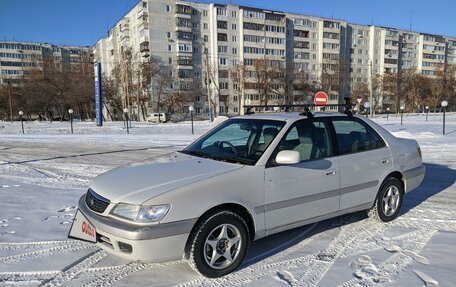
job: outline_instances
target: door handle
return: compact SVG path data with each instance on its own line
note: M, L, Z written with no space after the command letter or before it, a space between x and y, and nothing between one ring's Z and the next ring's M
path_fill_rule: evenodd
M328 176L332 175L336 175L336 171L334 170L330 171L327 171L326 174Z
M382 159L381 163L384 164L386 164L390 162L390 160L388 159Z

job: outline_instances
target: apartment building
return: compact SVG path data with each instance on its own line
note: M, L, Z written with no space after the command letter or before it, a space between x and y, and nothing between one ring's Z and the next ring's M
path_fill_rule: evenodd
M90 47L66 46L61 46L44 43L32 43L18 42L0 41L0 84L9 82L11 84L19 83L25 71L32 69L43 69L43 63L46 61L52 61L57 68L68 68L75 67L78 63L91 61Z
M186 91L190 85L196 85L202 90L188 99L188 105L194 105L196 114L204 117L214 108L217 114L243 114L243 105L248 104L274 105L286 103L311 103L313 91L304 89L304 85L292 85L301 81L328 92L331 103L341 103L344 97L349 96L357 83L370 83L374 77L390 73L399 73L404 69L416 69L424 75L435 76L444 62L456 64L456 39L386 27L351 24L345 21L228 4L208 4L170 0L142 0L110 30L107 37L99 40L94 48L95 61L101 62L104 75L109 76L116 65L122 65L124 59L123 50L132 49L135 64L155 59L170 67L170 77L175 78L175 82L167 87L168 92L179 90ZM263 84L266 70L270 78L267 90ZM150 109L154 110L155 98L150 99Z

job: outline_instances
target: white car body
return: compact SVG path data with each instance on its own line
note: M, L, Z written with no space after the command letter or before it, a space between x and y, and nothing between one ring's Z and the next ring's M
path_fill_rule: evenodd
M165 113L152 113L145 119L149 122L156 123L166 123L168 120Z
M289 129L293 124L307 118L297 113L272 113L241 116L234 119L258 119L280 121L284 122L284 126L254 165L225 162L177 152L170 162L118 168L97 177L90 186L94 196L109 203L105 210L99 214L89 207L86 194L80 199L79 208L96 229L98 246L125 259L155 262L169 261L183 258L189 237L199 218L216 207L225 208L244 216L254 240L289 229L348 213L372 208L383 181L393 175L401 181L406 193L419 186L425 176L419 148L415 140L397 138L374 122L364 117L352 116L356 120L367 124L386 142L384 147L341 155L337 154L319 159L300 162L296 164L267 166L275 149ZM160 221L148 224L133 223L113 215L112 210L119 203L146 205L170 205L169 211ZM352 118L344 114L324 112L314 114L315 119Z

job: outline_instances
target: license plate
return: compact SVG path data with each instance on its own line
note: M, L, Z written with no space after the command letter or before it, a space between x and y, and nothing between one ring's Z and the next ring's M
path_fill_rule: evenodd
M68 237L71 238L95 243L96 241L96 230L95 228L79 209L78 209L69 232Z

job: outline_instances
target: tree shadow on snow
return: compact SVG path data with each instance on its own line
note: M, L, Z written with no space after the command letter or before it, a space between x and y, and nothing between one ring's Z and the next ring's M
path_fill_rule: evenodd
M245 268L258 262L281 252L292 247L306 239L318 234L343 225L347 225L367 218L367 212L361 211L355 213L344 215L312 224L286 231L263 238L253 242L252 243L246 258L241 268ZM401 215L405 214L431 197L441 192L454 184L456 179L456 171L444 165L425 163L426 171L425 177L420 187L406 194L404 200L401 210Z

